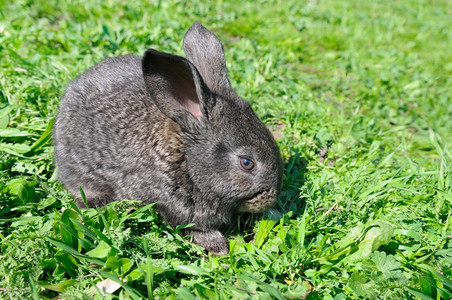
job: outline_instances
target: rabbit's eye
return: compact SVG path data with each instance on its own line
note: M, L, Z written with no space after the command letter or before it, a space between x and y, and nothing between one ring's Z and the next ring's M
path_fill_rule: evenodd
M244 157L240 157L239 160L239 164L241 168L245 171L249 173L254 173L255 169L255 164L253 160L249 158Z

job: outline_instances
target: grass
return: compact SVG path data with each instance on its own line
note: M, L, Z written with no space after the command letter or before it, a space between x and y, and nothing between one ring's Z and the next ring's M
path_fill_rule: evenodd
M452 126L452 4L448 1L332 1L266 0L187 3L176 1L72 1L0 1L0 298L103 298L95 285L108 279L123 286L106 298L225 298L284 299L288 298L331 299L388 298L448 299L452 297L452 156L450 151ZM179 234L180 228L168 228L150 206L131 211L136 202L112 203L102 209L77 210L70 196L55 179L50 132L60 99L68 82L89 67L106 57L132 53L142 54L148 47L182 55L181 39L195 19L217 33L225 46L227 63L232 83L240 95L250 100L257 113L276 133L285 164L283 193L272 211L257 221L243 220L253 228L230 236L231 253L224 257L209 257Z

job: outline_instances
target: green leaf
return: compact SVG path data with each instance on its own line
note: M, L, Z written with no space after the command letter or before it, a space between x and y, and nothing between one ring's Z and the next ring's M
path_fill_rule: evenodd
M280 300L286 299L277 289L269 284L262 282L259 283L259 288L266 292L272 296L277 299L282 299Z
M158 266L152 265L152 261L151 259L148 266L148 263L139 265L139 266L143 271L144 274L145 272L144 270L148 269L146 268L151 268L153 274L160 274L166 271L166 270Z
M254 255L250 252L247 252L247 257L254 269L254 270L258 270L260 269L258 264L253 256Z
M86 197L82 187L79 187L80 194L83 202L86 208L90 208L86 199Z
M358 296L368 298L375 298L377 295L375 288L375 284L371 281L365 276L363 276L357 272L350 277L350 279L348 285Z
M246 281L249 285L251 281L252 282L256 283L256 287L269 294L275 298L278 299L285 299L281 293L276 288L269 284L257 279L252 276L245 274L238 274L236 278Z
M74 224L74 227L79 231L85 236L93 240L97 240L99 239L103 241L109 245L112 246L113 244L109 239L98 230L94 228L92 228L92 230L86 226L75 219L71 219L72 224Z
M109 245L102 240L101 240L97 246L92 250L87 252L86 255L90 256L91 257L102 258L106 258L108 255L111 249L110 245Z
M389 243L393 235L394 229L391 224L377 219L368 225L360 224L353 229L344 237L332 246L333 252L323 257L319 258L320 262L329 264L333 260L341 259L341 264L345 265L354 263L358 261L366 259L370 256L372 252L379 248L381 245L385 245Z
M249 293L256 293L257 287L258 289L258 284L256 281L252 280L245 280L241 278L239 278L235 283L236 286L248 292Z
M420 274L419 279L419 284L421 288L421 290L424 294L429 295L434 299L436 298L436 282L430 272L425 272L424 274Z
M18 197L22 200L25 201L35 201L36 199L36 194L35 189L28 181L23 178L17 178L10 181L6 185L9 193Z
M331 134L323 128L317 132L315 136L315 137L319 142L321 146L327 145L332 139Z
M388 255L384 252L378 251L374 251L376 252L373 252L370 258L375 264L379 270L383 272L383 273L387 273L393 270L397 270L399 269L401 265L392 255Z
M50 206L51 206L58 201L56 198L50 197L49 197L42 199L39 203L39 209L43 210Z
M180 299L189 300L197 300L197 297L191 293L189 289L185 287L179 287L176 291L176 293L179 297Z
M31 147L29 152L33 152L35 151L44 145L51 136L53 128L53 125L55 121L55 118L51 118L47 126L45 131L40 137Z
M118 270L119 275L125 274L126 273L130 270L133 265L133 261L127 258L109 257L106 262L105 264L105 268L107 269L114 270Z
M80 253L78 251L59 240L53 238L47 237L46 240L58 248L74 256L85 260L91 263L103 266L105 262L99 259L87 256Z
M0 151L2 151L12 155L24 158L27 158L24 156L20 154L24 154L30 151L31 148L28 145L24 144L14 144L0 143Z
M12 108L12 106L6 105L0 108L0 128L6 128L9 124L10 121L9 114L11 112Z
M32 295L33 299L38 300L40 299L40 297L37 289L36 288L35 282L29 277L28 279L29 281L30 287L31 285Z
M435 300L435 298L433 298L429 295L421 291L410 287L406 287L406 291L407 290L414 296L419 298L423 300Z
M268 237L269 234L273 228L275 226L276 222L275 220L265 219L267 220L262 220L259 224L256 235L254 244L255 244L257 248L260 248Z
M78 265L76 261L73 256L72 256L67 253L60 252L59 254L55 255L56 260L60 262L69 276L73 278L77 278Z
M447 277L439 272L434 268L429 265L423 264L419 264L418 267L428 273L430 273L440 281L448 290L452 290L452 280L451 280Z
M42 218L38 216L32 216L26 217L28 216L22 216L22 217L11 219L4 219L1 221L9 221L9 222L13 221L10 226L13 227L15 227L27 225L31 223L38 223L42 221Z
M131 219L140 218L141 215L145 212L149 211L156 203L152 203L147 205L139 207L133 212L121 218L120 223L124 223L126 220Z
M3 129L0 129L0 137L6 138L11 137L23 137L30 136L31 134L27 132L21 131L19 129L15 128L7 128Z
M73 249L78 249L79 245L79 241L78 240L79 238L78 233L73 224L72 219L77 219L78 217L77 213L75 211L68 209L66 209L62 214L60 220L60 234L62 239L65 244L70 245Z
M39 287L40 286L46 289L54 291L60 293L64 291L68 288L73 286L76 284L76 280L74 279L70 279L59 283L50 285L42 283L39 283Z
M55 246L65 251L70 254L77 256L82 256L81 254L71 247L66 245L66 244L61 241L58 240L53 238L47 237L46 240L47 240ZM103 262L102 263L103 265Z
M358 261L363 260L369 257L374 250L378 249L381 245L385 245L389 243L393 235L394 229L391 224L384 221L375 221L369 225L363 233L365 237L356 245L357 249L352 253L346 257L340 262L343 264L352 264Z
M208 275L209 273L208 271L199 267L192 265L178 265L180 266L175 266L174 269L184 274L195 275Z
M154 299L153 294L153 288L154 276L154 272L150 257L149 256L146 258L146 262L145 275L146 273L145 279L145 283L147 288L148 298L150 299Z
M178 233L182 230L188 228L189 228L195 225L194 223L190 223L190 224L177 225L174 230L175 230L176 233Z
M306 230L306 214L303 214L298 226L297 239L298 245L299 243L302 248L304 245Z
M129 282L138 281L142 281L145 275L145 273L142 269L138 267L138 268L133 269L132 271L127 274L126 279ZM149 291L148 292L149 294Z

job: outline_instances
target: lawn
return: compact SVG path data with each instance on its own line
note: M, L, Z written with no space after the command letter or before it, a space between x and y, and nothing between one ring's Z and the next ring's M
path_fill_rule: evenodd
M354 299L371 298L394 299L452 299L452 50L452 2L445 0L358 1L314 0L201 1L192 3L180 1L122 1L116 0L46 1L0 1L0 298L104 299L96 285L101 282L118 282L122 285L106 299L170 298L259 299ZM101 209L78 210L68 192L56 180L51 133L59 102L68 82L103 58L131 53L142 54L148 47L183 56L182 37L196 19L215 32L223 42L231 83L241 97L249 100L257 114L274 132L285 164L283 190L274 208L262 216L239 216L228 234L231 250L228 256L210 257L180 234L181 227L171 229L151 206L139 206L132 200L109 204Z

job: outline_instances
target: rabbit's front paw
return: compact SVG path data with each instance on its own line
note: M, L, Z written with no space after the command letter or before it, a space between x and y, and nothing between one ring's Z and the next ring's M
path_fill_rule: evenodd
M203 247L208 251L210 255L218 256L225 255L229 254L229 242L220 232L216 230L210 231L190 231L189 233L193 238L193 242Z

